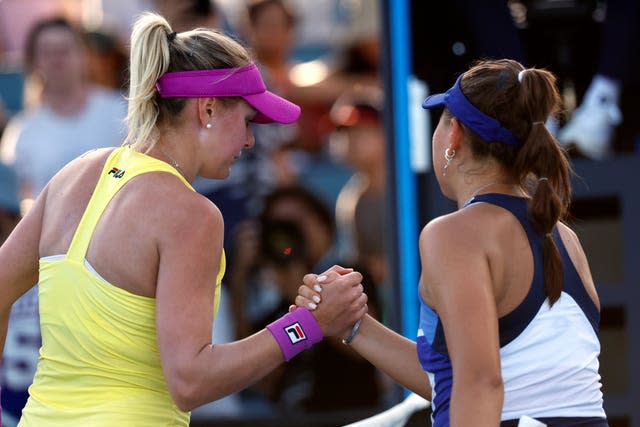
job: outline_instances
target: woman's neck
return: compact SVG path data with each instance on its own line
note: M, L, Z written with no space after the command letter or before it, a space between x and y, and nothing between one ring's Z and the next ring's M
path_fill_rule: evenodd
M496 177L488 179L477 180L467 186L460 194L457 198L458 209L462 207L472 199L472 198L481 194L492 193L498 193L519 196L524 196L525 194L520 185L511 179L504 177Z
M146 154L168 163L190 183L194 180L196 175L193 164L194 156L187 143L194 138L189 137L188 131L183 127L178 130L169 127L165 127L159 130L161 137L149 150L149 144L143 146L143 150Z

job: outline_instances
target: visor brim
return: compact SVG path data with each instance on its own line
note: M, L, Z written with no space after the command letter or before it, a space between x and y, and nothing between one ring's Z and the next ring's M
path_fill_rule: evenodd
M429 96L424 100L422 104L422 108L426 109L430 109L444 107L446 106L445 99L446 93L440 93Z
M287 124L295 122L300 116L301 110L299 106L269 91L266 91L261 93L252 95L243 95L242 97L250 105L258 111L252 122L260 124L274 123Z

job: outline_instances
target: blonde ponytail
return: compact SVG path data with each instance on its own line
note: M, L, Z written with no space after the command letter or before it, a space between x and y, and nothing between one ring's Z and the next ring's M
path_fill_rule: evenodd
M156 127L159 111L155 98L156 92L155 85L160 76L168 70L170 62L169 39L168 37L172 30L168 22L161 16L151 13L144 13L136 22L133 28L131 39L130 79L130 89L128 101L128 113L126 119L128 131L124 144L129 144L140 150L144 145L149 149L154 145L158 137Z

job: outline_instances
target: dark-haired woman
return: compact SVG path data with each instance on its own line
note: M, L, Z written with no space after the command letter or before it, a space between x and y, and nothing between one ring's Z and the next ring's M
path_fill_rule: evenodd
M434 170L444 195L457 202L459 210L428 222L420 234L419 244L422 269L419 288L421 310L417 342L403 338L365 315L349 340L353 348L404 386L432 401L433 426L516 426L521 416L531 416L550 426L607 427L597 362L601 346L598 339L599 301L585 254L574 232L562 222L570 202L570 165L565 154L543 123L560 105L554 74L542 69L526 68L512 60L481 61L460 76L449 91L426 98L423 108L444 108L433 137ZM301 288L297 303L305 304L314 294L312 285Z

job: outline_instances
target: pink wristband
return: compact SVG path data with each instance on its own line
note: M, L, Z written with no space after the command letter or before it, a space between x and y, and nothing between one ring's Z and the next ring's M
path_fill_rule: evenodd
M296 310L283 316L266 327L271 333L280 347L286 361L290 360L300 352L310 347L314 344L322 340L323 334L318 323L310 311L304 308L297 308Z

